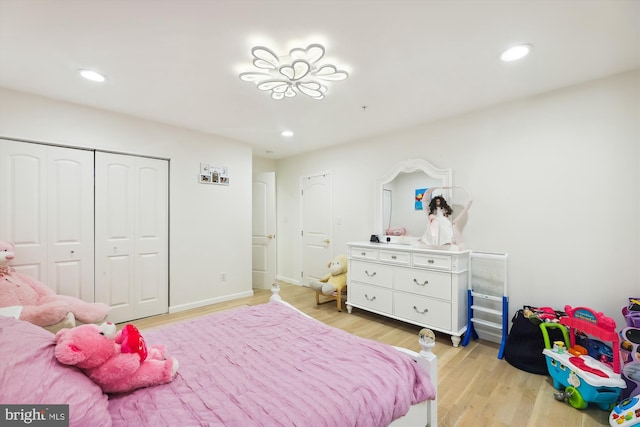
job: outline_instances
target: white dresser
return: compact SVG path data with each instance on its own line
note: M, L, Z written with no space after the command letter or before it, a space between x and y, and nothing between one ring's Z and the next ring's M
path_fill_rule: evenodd
M467 326L467 300L469 257L469 251L450 251L423 249L407 245L363 242L365 243L348 243L349 264L348 268L347 309L350 314L353 307L362 309L392 318L436 330L450 335L454 347L458 347Z

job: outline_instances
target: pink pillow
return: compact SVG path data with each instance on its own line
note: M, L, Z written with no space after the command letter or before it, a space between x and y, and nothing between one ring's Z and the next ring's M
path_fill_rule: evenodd
M50 404L69 404L69 425L81 427L91 426L108 427L112 424L108 408L108 398L96 384L80 371L73 367L62 365L54 358L54 334L30 323L9 317L0 316L0 403L33 405Z

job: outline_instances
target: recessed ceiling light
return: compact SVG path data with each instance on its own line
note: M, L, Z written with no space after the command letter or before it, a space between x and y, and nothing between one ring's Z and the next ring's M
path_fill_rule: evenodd
M528 44L521 44L523 45L518 45L510 47L501 53L500 58L503 61L508 62L517 60L522 58L526 56L530 53L532 46Z
M291 137L295 134L293 132L289 130L286 130L281 132L281 135L285 137Z
M79 70L80 75L86 79L89 80L96 82L103 82L106 80L105 76L97 72L89 70Z

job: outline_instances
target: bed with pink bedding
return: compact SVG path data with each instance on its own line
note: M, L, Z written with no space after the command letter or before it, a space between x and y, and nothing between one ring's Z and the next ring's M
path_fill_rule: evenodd
M361 338L321 323L280 302L274 302L236 309L143 331L147 345L162 344L181 362L178 374L172 383L123 394L104 395L75 368L59 365L53 357L53 334L15 319L0 318L0 403L69 403L72 425L116 426L243 426L328 426L386 426L406 415L413 406L434 404L435 390L428 373L415 359L393 347ZM23 355L7 365L4 358L25 348L25 329L29 335L41 337L38 357L46 359L48 366L36 373L30 355ZM46 395L47 388L91 388L90 398L76 405L75 396ZM24 390L24 376L40 377L39 392L33 393ZM435 425L435 409L418 413L420 425ZM64 371L55 378L47 379L48 370ZM23 335L21 345L16 340L15 333Z

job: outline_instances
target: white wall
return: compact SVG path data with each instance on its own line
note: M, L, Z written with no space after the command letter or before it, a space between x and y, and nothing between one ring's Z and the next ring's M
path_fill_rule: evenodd
M12 91L0 89L0 137L10 138L165 158L170 159L170 309L174 311L251 294L251 198L252 153L249 146L204 134L130 117ZM200 161L229 166L230 186L223 186L199 184L197 179ZM221 281L221 272L226 273L227 281Z
M261 157L253 156L253 173L256 174L256 173L275 172L276 170L276 161L272 159L269 159Z
M565 304L589 306L615 318L620 327L624 322L620 312L628 296L640 296L640 126L638 121L640 105L640 71L631 72L479 111L365 140L278 161L278 192L279 278L299 278L299 216L298 185L300 176L326 170L333 170L334 253L344 253L348 241L362 241L379 228L373 224L374 184L395 162L411 158L424 158L439 168L452 168L454 184L469 188L475 197L463 235L468 247L476 250L509 253L510 307L511 314L524 304L563 308Z

